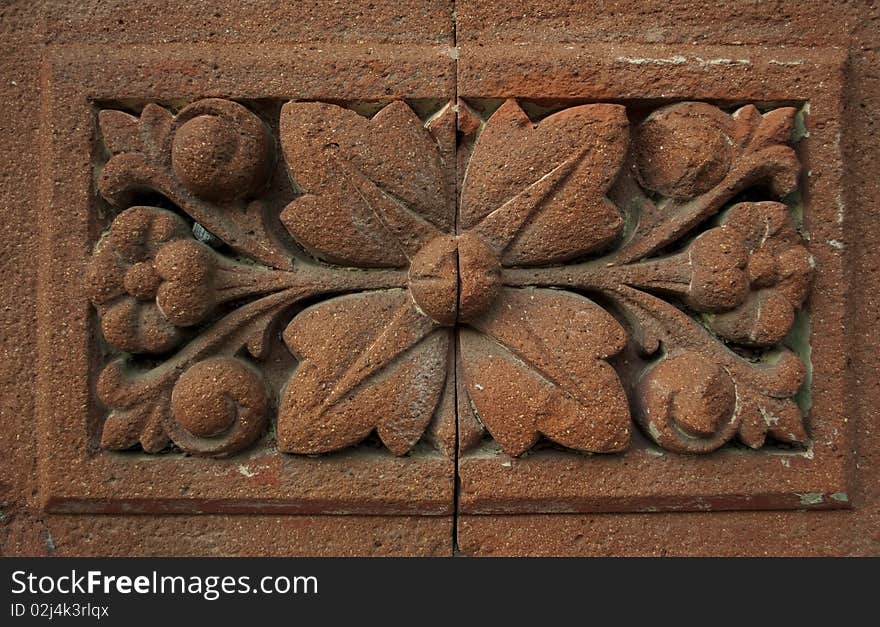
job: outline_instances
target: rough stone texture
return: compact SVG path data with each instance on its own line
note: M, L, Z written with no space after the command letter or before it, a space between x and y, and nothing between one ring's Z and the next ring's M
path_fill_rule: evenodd
M19 515L4 526L4 555L53 556L266 556L311 556L372 557L449 556L453 519L448 516L302 516L297 515L223 516L212 515L182 516L106 515L94 517L78 515L55 515L41 518Z
M485 98L576 99L644 99L648 110L670 99L814 103L812 136L800 157L812 176L805 220L820 270L811 304L813 323L823 332L813 337L813 444L808 456L750 458L748 450L701 457L657 456L638 439L622 470L615 456L576 457L546 449L518 460L481 450L459 399L459 446L477 453L462 457L458 544L465 554L877 554L879 545L872 381L876 379L877 268L870 255L878 234L871 214L880 197L873 147L880 84L876 76L877 17L861 4L759 3L722 8L689 2L524 4L457 2L457 30L449 3L384 3L370 11L321 3L308 7L270 2L186 17L186 6L172 13L144 3L16 3L2 10L3 142L4 257L0 271L7 308L3 312L3 462L3 524L2 554L448 554L451 541L450 417L455 397L447 380L436 401L443 418L427 435L441 453L378 461L371 452L354 451L340 465L335 458L240 457L229 460L182 458L163 460L161 472L149 458L96 453L98 413L87 409L82 424L54 421L52 415L83 416L90 398L87 370L102 355L81 334L91 315L84 295L66 300L83 274L87 251L104 225L89 215L92 112L82 96L109 104L151 95L161 103L220 95L238 98L375 99L395 96L439 101L452 98L450 46L458 41L458 91L467 106ZM765 291L783 285L777 318L798 305L799 260L786 249L746 245L746 265L718 260L725 271L746 273L749 286ZM565 250L540 248L558 239L544 237L509 248L518 263L559 259L603 245L620 227L610 219L607 235L587 244L575 229ZM833 512L759 512L497 515L509 511L571 512L742 507L834 507L846 504L852 509ZM705 396L673 404L691 435L710 432L725 399ZM590 449L582 437L551 418L546 425L516 425L508 449L515 454L541 431L563 444ZM159 263L128 268L122 285L134 300L162 290ZM718 333L767 345L779 338L772 323L758 332L746 314L718 323ZM577 363L598 364L615 353L614 319L595 323L608 341L584 343L591 354ZM697 191L687 174L673 170L644 182L677 195ZM273 514L238 516L89 515L77 512L253 512L255 504ZM197 319L184 288L162 309L181 324ZM69 388L35 400L32 390L39 369L41 381L71 381ZM463 156L480 122L463 111L459 118ZM225 454L177 434L172 440L196 455ZM109 122L121 147L136 141L123 119ZM707 156L699 167L710 180L728 166ZM196 411L189 427L203 434L223 426L205 425ZM689 362L718 391L718 373ZM194 153L224 162L224 153L206 145ZM35 259L41 249L40 300L37 305ZM836 109L833 92L842 85L847 108ZM598 449L617 451L614 429ZM845 180L834 155L840 147L847 168ZM842 285L851 287L846 313L841 307ZM759 445L764 433L749 432L743 441ZM57 247L59 233L70 233L71 247ZM270 267L279 261L270 248L261 252ZM333 516L339 511L399 516ZM552 306L533 319L555 320ZM482 385L465 369L458 379ZM504 289L492 302L510 303ZM261 178L247 170L242 182ZM822 79L828 91L812 89ZM502 407L490 398L483 407Z
M477 400L485 391L467 389L476 413L493 437L470 448L461 446L459 506L462 513L501 513L686 510L748 508L840 507L848 505L847 416L844 405L844 294L839 203L841 166L839 141L844 57L838 50L759 49L737 56L732 47L607 46L541 43L539 55L523 46L461 44L458 95L477 109L489 98L533 98L550 110L572 100L629 97L628 114L636 120L639 102L644 108L633 143L633 156L606 194L625 212L641 216L626 238L597 259L546 267L505 269L507 285L572 288L600 294L624 320L631 340L626 346L566 361L579 351L604 345L588 336L600 323L583 324L584 335L561 339L582 327L573 307L563 315L539 315L537 309L516 317L504 340L522 360L580 401L576 386L596 386L583 396L598 407L569 422L585 430L618 412L622 403L611 401L615 385L584 368L597 356L609 357L632 398L632 417L643 427L610 446L581 445L539 428L552 442L592 452L623 451L621 457L581 456L544 446L517 460L498 453L519 454L534 444L523 424L547 413L565 416L559 403L534 387L525 394L514 369L492 379L495 396L482 411ZM485 139L529 151L512 124L491 133L496 118L509 119L508 102L491 115L475 144L462 195L462 216L467 215L468 184ZM798 354L775 345L791 328L811 280L809 356L794 335L786 341ZM793 192L801 179L806 190L800 202L806 239L796 232L787 207L776 201ZM797 109L775 103L809 101L808 139L790 147ZM762 114L752 105L727 108L689 102L658 107L653 102L673 98L735 102L771 100ZM726 445L733 438L754 449L773 441L801 445L752 456ZM774 346L773 356L755 361L751 354L730 352L721 341L764 348ZM704 155L705 137L721 134L724 154ZM663 142L663 160L640 158L648 141ZM596 105L583 105L546 116L536 130L562 117ZM499 437L499 425L518 425L520 438L512 442ZM468 357L476 351L491 354L487 345L474 352L463 340L464 380L469 383ZM812 374L810 402L795 396L808 374ZM515 159L502 172L508 186L523 186L509 171L517 172ZM658 126L676 131L677 144L667 144L666 132L643 132ZM691 316L668 303L676 296L691 306ZM730 206L747 188L757 201ZM605 149L620 140L608 131L599 134ZM589 163L584 171L601 181L601 166ZM694 239L681 238L700 224L705 231ZM718 227L705 221L723 208ZM638 182L658 188L659 196L645 192ZM567 180L554 190L554 198L565 194ZM522 348L529 334L534 337L530 351ZM697 170L681 177L682 164ZM614 171L614 158L599 162ZM722 367L714 374L705 369L712 363ZM801 162L809 173L799 180ZM712 453L702 458L680 453ZM622 424L629 424L624 403Z
M272 220L282 205L266 189L274 158L268 127L248 106L211 97L187 105L179 113L149 102L137 116L102 108L102 137L111 157L101 167L97 186L102 197L120 210L90 256L87 288L108 345L123 352L100 370L96 396L111 410L101 425L101 449L163 452L170 443L191 454L219 457L240 452L259 440L271 409L265 397L280 397L277 415L278 451L303 455L330 453L360 444L374 431L387 449L398 457L412 452L430 427L437 434L451 343L457 341L465 377L455 393L467 397L492 438L510 455L520 456L544 438L571 449L600 453L624 452L630 444L630 412L622 383L607 359L623 351L629 335L604 306L551 288L599 292L622 310L646 359L663 348L721 360L720 385L735 386L742 405L716 408L717 433L680 437L661 403L642 402L640 419L657 445L679 452L712 452L735 435L757 449L768 432L780 441L806 445L801 413L790 400L804 377L801 362L788 350L753 364L726 349L671 304L647 294L672 291L701 311L717 313L717 334L740 343L772 348L792 326L809 284L809 264L794 289L783 289L791 269L771 252L812 262L780 203L743 203L730 209L718 231L727 236L719 261L701 239L676 256L654 256L743 190L767 181L776 196L792 192L799 163L789 143L796 109L776 107L762 116L751 104L730 115L709 104L689 103L658 108L641 126L670 120L682 142L666 146L684 164L698 149L705 117L724 130L729 153L718 171L695 170L669 203L648 200L623 165L630 135L626 106L598 104L568 107L535 123L513 98L488 115L463 178L460 222L446 193L452 174L443 148L450 143L448 102L423 120L402 100L380 105L371 118L333 104L291 101L281 106L279 134L295 197L279 214L283 225L310 256L282 241ZM282 336L297 365L291 377L283 364L265 362L276 344L271 329L291 316ZM763 256L765 267L752 286L764 288L755 307L747 307L746 261ZM166 209L134 205L145 188L162 193L197 225ZM623 229L622 210L607 197L613 186L622 201L644 205L626 214L638 228L609 248ZM250 261L251 266L193 240L201 232ZM655 179L656 162L642 160L635 166L641 179ZM325 295L340 295L296 313L291 306ZM221 430L205 429L205 408L213 408ZM765 305L777 287L787 311ZM672 382L676 394L689 384L686 378ZM770 244L783 229L781 251ZM565 265L592 252L597 259ZM255 364L236 352L245 345ZM640 141L668 141L647 133ZM64 242L60 231L48 254ZM148 353L161 364L137 360ZM221 370L202 367L219 359ZM44 381L50 394L58 378ZM409 266L407 278L392 269Z
M626 94L643 89L639 76L651 73L652 59L664 70L655 83L656 92L672 95L719 68L729 67L730 79L714 81L717 90L749 89L750 82L768 94L786 83L762 77L754 58L778 47L829 46L816 60L846 55L842 135L828 137L829 146L839 143L847 169L840 196L825 197L830 224L843 215L844 232L837 237L822 237L820 224L811 224L812 242L825 241L829 249L844 250L849 262L841 279L848 287L846 344L830 350L839 357L824 378L813 374L815 403L830 378L842 379L847 384L834 401L843 411L836 429L852 438L828 450L831 460L846 454L850 461L838 465L839 483L846 479L850 509L831 512L739 512L639 514L460 515L458 529L459 548L466 555L877 555L880 551L877 468L877 431L872 426L875 401L867 383L877 376L874 331L877 320L877 268L872 251L878 237L874 209L880 199L875 158L876 112L880 99L880 84L875 73L878 14L861 3L734 3L722 6L684 2L607 2L603 3L559 2L537 8L522 3L470 2L457 3L460 94L493 92L498 97L526 93L535 97L549 93L572 95L580 88L604 94L609 88ZM690 483L719 471L694 467L652 477L650 493L675 492L675 482ZM548 469L543 478L525 469L522 484L509 480L505 485L549 484L546 494L565 492L577 484L560 475L560 468ZM607 43L610 56L629 59L611 75L584 56L590 44ZM605 492L612 472L594 466L589 474ZM474 59L488 59L492 69L468 63L467 45L474 45ZM737 475L740 491L753 483L731 467L722 472ZM823 338L813 336L813 356L827 346ZM693 44L730 45L723 50L697 50ZM632 49L637 44L654 44L653 55ZM736 59L752 59L752 68L737 70ZM784 56L772 58L783 64L804 59ZM522 488L511 496L512 503L522 503ZM506 62L495 62L501 49L508 50ZM481 475L498 496L498 483ZM817 501L821 495L807 493L803 502ZM809 170L822 160L814 156L807 160ZM508 468L498 467L499 473L510 473L520 461ZM803 67L799 77L811 75ZM470 90L463 83L476 81Z
M109 348L77 343L78 329L95 322L81 286L87 251L107 224L89 213L94 187L80 167L92 160L97 119L91 101L126 109L128 103L153 99L167 105L214 95L259 99L272 92L278 97L369 99L402 96L442 100L455 96L449 46L453 43L452 4L427 2L348 9L332 2L295 6L271 1L243 8L219 5L214 12L167 5L46 2L5 4L0 11L0 30L3 34L3 115L4 299L17 305L3 310L3 414L2 554L360 555L448 555L452 536L452 463L450 457L414 455L404 466L386 454L378 463L368 450L332 464L331 474L310 468L327 460L300 458L303 466L266 469L259 459L239 457L201 469L161 467L144 459L94 455L100 442L89 437L98 416L88 409L83 423L58 425L57 439L41 436L35 422L36 355L45 355L44 380L69 381L41 401L65 414L82 416L97 381L82 377L88 363ZM188 305L226 305L191 291L208 283L227 296L272 279L264 275L254 284L252 268L240 268L188 239L186 246L158 254L154 263L137 267L122 285L136 303L157 293L168 321L185 326L203 314ZM225 166L236 186L225 198L261 184L262 170L224 150L230 137L227 129L201 115L191 123L206 126L214 145L180 140L175 156ZM81 242L44 263L43 285L81 285L75 302L54 318L66 296L44 292L41 306L36 305L37 250L50 248L54 241ZM286 514L253 516L61 515L57 511L156 512L241 511L268 497ZM132 132L131 116L101 119L108 150L124 155L144 147L142 132ZM219 427L202 423L199 404L213 402L196 391L196 400L183 397L185 422L197 434ZM178 173L195 190L222 170L189 171L178 166ZM244 403L259 409L259 397L244 379L236 385ZM48 318L56 332L37 334L37 308ZM207 269L214 280L168 286ZM181 437L179 444L196 454L220 454ZM101 187L113 199L114 180L107 171ZM164 113L151 109L153 128L162 129ZM91 459L117 468L86 469ZM41 227L53 221L60 230L53 235ZM351 512L396 514L392 516L350 516ZM294 489L286 496L276 490L281 485ZM283 193L270 186L270 198ZM75 187L76 198L62 200ZM249 348L260 350L257 336Z

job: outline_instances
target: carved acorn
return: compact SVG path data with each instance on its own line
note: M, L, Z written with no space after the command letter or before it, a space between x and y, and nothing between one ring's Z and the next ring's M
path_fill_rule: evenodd
M739 234L727 229L717 228L707 231L696 238L690 246L687 253L688 262L692 270L686 295L687 303L696 310L702 312L726 311L740 305L749 293L749 278L747 272L749 261L748 251Z
M192 104L182 110L175 119L171 149L171 161L174 174L188 189L201 198L214 201L240 199L259 191L266 183L271 173L273 148L272 139L264 123L246 108L232 101L217 99L205 99Z
M796 188L799 168L798 160L792 148L786 145L791 136L796 110L790 106L774 109L762 115L752 104L742 107L731 115L708 103L684 102L659 109L646 118L639 127L637 148L635 152L636 175L643 187L675 201L687 201L722 186L725 194L735 193L757 183L766 183L774 196L781 197ZM717 202L717 196L709 195L708 203Z
M650 115L639 127L639 142L636 154L639 179L644 187L670 198L681 199L693 198L711 189L725 177L730 169L734 154L732 136L733 130L733 120L718 108L705 103L685 102L659 109Z
M158 251L155 261L155 268L162 281L156 292L156 300L160 310L174 325L182 327L194 325L206 318L215 305L214 275L218 263L232 264L206 246L192 239L188 239L170 243Z

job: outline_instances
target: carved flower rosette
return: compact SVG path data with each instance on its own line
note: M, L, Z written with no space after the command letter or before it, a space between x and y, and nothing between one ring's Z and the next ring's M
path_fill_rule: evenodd
M454 455L437 416L444 399L453 398L459 452L490 438L508 455L522 455L541 441L588 453L617 453L630 447L634 424L659 447L680 453L708 453L735 439L754 449L771 440L800 446L808 441L802 412L794 399L806 376L805 364L784 344L807 297L814 263L783 199L796 189L800 164L790 143L797 110L786 107L761 112L751 104L730 112L698 101L663 106L643 118L619 104L573 105L534 121L514 99L483 117L465 103L449 104L423 119L404 101L390 102L371 117L335 104L289 101L273 114L228 100L204 99L176 111L150 103L137 115L106 109L98 117L109 158L97 174L100 195L119 210L94 248L85 282L111 360L99 375L96 393L107 409L100 442L104 449L159 452L172 445L191 454L224 457L264 439L285 454L321 454L347 449L375 436L393 455L406 455L420 443ZM290 363L283 377L269 376L266 364L283 350Z

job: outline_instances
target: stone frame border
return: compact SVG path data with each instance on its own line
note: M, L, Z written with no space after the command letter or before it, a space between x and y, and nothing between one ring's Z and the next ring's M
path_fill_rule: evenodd
M821 508L848 507L849 429L844 375L846 360L841 134L845 51L839 49L690 46L535 45L522 47L462 45L456 55L446 46L345 45L177 46L60 46L47 50L42 70L41 207L37 405L41 495L47 511L63 513L162 513L453 514L454 497L452 461L438 458L364 459L349 452L351 474L323 475L336 457L282 462L278 456L240 456L224 461L124 455L97 451L88 436L96 418L91 393L95 375L88 364L96 354L88 339L94 320L77 282L96 232L92 175L96 101L132 98L165 101L216 95L238 98L300 98L338 100L454 97L473 98L517 97L531 100L667 102L699 98L725 104L748 101L809 103L809 136L798 147L805 169L804 218L817 268L810 306L814 401L807 421L815 444L807 453L773 454L721 452L709 457L656 454L643 447L609 458L539 452L521 460L467 454L458 461L460 514L673 510ZM174 92L175 73L189 76L187 93ZM54 165L63 159L76 177L58 178ZM301 483L309 475L322 479L315 484Z

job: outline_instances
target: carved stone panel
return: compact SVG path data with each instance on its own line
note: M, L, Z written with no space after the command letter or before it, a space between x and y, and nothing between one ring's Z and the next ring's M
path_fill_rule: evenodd
M502 258L504 284L519 300L497 307L488 342L469 332L461 333L459 412L459 503L462 514L848 507L845 384L840 131L843 55L833 50L749 49L710 47L541 45L541 54L508 46L463 44L459 61L459 96L468 114L460 225L467 226L473 206L514 204L519 192L536 208ZM475 517L463 529L489 528Z
M455 436L451 339L447 328L419 314L410 296L409 260L419 237L452 232L455 146L453 61L444 45L343 47L256 48L218 54L176 49L122 49L97 56L76 47L55 51L47 61L46 126L55 129L44 148L48 168L66 175L46 182L42 326L41 423L44 500L52 512L175 512L430 515L448 532L454 506ZM176 73L192 77L182 91Z
M216 79L201 58L152 50L128 50L98 58L76 48L54 52L47 64L46 163L76 160L75 176L46 179L42 192L47 210L42 262L41 432L46 506L53 512L206 512L427 515L815 507L846 507L842 365L838 184L841 57L828 51L780 50L733 63L728 49L701 48L693 57L667 56L665 50L552 47L541 57L484 47L410 49L342 47L333 51L254 49L212 61L224 70ZM169 68L194 76L186 90L164 75Z

